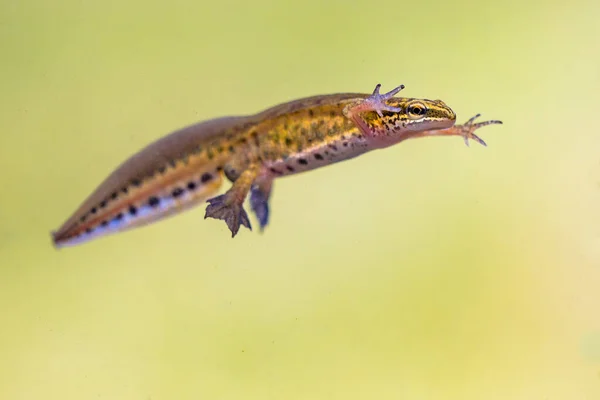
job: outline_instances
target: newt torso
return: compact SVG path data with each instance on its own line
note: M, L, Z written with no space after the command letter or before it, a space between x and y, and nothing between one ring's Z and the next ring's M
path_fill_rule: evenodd
M175 132L151 144L125 162L110 175L53 236L56 246L80 243L98 236L146 224L190 207L205 200L220 188L224 176L235 185L225 194L210 200L206 216L225 220L235 236L240 224L250 228L250 223L241 204L250 192L252 208L264 229L268 219L268 201L273 180L278 177L299 173L358 156L372 149L386 146L379 137L403 134L403 139L422 134L427 130L407 126L415 119L405 118L397 111L400 107L385 105L380 109L372 108L367 101L375 95L354 93L308 97L280 105L251 116L224 117L193 125ZM390 96L385 101L396 106L419 102L439 111L437 116L442 122L423 124L424 128L437 129L450 128L454 123L454 113L440 101L394 98Z
M270 109L253 117L250 122L223 144L229 147L231 158L224 165L226 176L235 179L236 175L252 164L259 164L264 166L263 174L270 175L274 178L306 171L357 156L368 150L368 144L360 128L343 114L343 109L350 101L367 96L359 94L320 96L301 100Z

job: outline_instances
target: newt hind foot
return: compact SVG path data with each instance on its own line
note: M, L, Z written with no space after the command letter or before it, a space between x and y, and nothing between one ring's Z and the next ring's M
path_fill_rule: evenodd
M250 195L250 201L251 207L257 218L259 222L260 227L260 231L263 232L265 228L268 224L269 218L269 210L268 199L269 193L266 193L258 187L252 187Z
M232 239L237 234L241 225L242 225L251 230L252 230L248 216L242 205L235 202L228 201L227 194L225 194L206 200L209 204L206 209L205 218L209 218L220 219L225 221L232 234Z

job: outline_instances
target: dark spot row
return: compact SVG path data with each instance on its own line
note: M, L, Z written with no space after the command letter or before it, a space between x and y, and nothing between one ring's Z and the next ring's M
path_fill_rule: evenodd
M123 213L119 213L111 219L113 220L111 221L116 221L116 222L120 221L124 218L124 214ZM100 225L103 227L106 227L110 223L109 220L103 220ZM86 233L89 234L93 232L94 231L94 227L90 227L86 229Z
M113 191L106 199L101 201L98 205L91 208L88 213L81 216L80 221L81 223L85 222L89 215L94 215L102 209L106 207L110 201L116 200L119 196L119 191ZM140 187L142 183L142 180L138 178L135 178L130 181L130 185L134 187ZM129 188L126 186L122 188L121 187L120 192L125 195L129 193ZM103 223L106 222L107 225L109 223L103 220Z
M122 188L118 191L112 192L107 198L103 200L96 206L91 208L88 213L81 216L80 220L83 224L90 214L96 214L101 209L105 208L110 201L116 200L119 196L119 191L124 195L128 194L130 187L138 188L142 186L144 179L137 177L130 180L129 185ZM162 175L167 171L168 167L176 168L178 160L182 160L185 164L190 157L186 154L181 154L178 158L170 160L168 164L157 168L156 172ZM198 145L194 147L192 153L198 153L202 151L202 147ZM209 148L207 152L209 159L213 159L214 155L213 151ZM226 149L233 154L235 151L235 147L231 145ZM225 150L221 145L215 149L219 152L223 152ZM194 190L195 188L194 184L192 184L187 186L189 190Z
M112 221L118 222L119 221L123 219L124 215L123 213L118 213L114 218L113 216ZM108 220L104 220L103 222L102 220L101 226L106 227L109 223L109 221Z
M160 204L161 200L158 196L152 196L147 199L147 204L152 207L156 207ZM213 175L209 173L204 173L200 178L200 182L204 184L214 179ZM173 189L171 195L176 198L184 194L186 189L180 187ZM186 186L188 191L193 191L199 187L198 183L194 181L189 181ZM135 217L138 213L138 208L134 205L130 205L128 209L129 216ZM124 215L122 212L113 217L111 221L119 221L123 219ZM100 224L100 226L105 227L110 223L110 220L103 220ZM86 233L91 233L95 229L91 227L86 229ZM92 215L97 212L97 209L95 206L91 211ZM85 217L81 217L81 222L85 221Z
M172 190L171 195L173 198L177 198L183 195L186 191L193 191L197 189L199 185L194 181L189 181L185 187L177 187ZM200 178L200 183L205 184L215 178L211 173L204 173ZM148 205L152 207L156 207L160 204L161 198L153 196L148 199Z
M310 162L305 158L298 158L297 163L301 165L306 165ZM313 155L316 160L320 161L324 160L324 156L320 153L314 153L314 155ZM270 171L274 174L279 175L283 175L283 172L272 167L271 166ZM293 172L295 171L294 167L288 164L284 165L289 172ZM330 146L333 150L337 151L337 147L334 145L330 145ZM325 150L324 154L328 156L330 153L329 151ZM344 142L344 146L348 146L347 142Z

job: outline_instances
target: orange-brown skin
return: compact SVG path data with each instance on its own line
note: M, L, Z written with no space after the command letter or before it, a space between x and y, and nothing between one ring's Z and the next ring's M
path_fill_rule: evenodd
M373 94L351 93L315 96L282 104L250 116L225 117L199 123L177 131L151 144L127 160L108 177L52 236L56 247L84 242L97 237L150 223L208 200L205 218L210 217L224 220L235 237L241 224L251 229L250 221L242 205L250 192L250 206L258 219L261 230L268 224L268 203L274 178L311 170L355 157L368 151L389 146L410 138L429 136L459 136L486 144L473 133L477 128L501 121L490 121L474 124L473 118L463 125L455 125L455 113L441 101L393 97L403 86L381 95L378 84ZM225 194L211 198L221 187L224 176L234 184Z

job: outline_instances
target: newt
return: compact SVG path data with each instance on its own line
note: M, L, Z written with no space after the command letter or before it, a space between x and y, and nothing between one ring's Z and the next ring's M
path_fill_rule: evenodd
M242 226L253 229L243 205L248 195L250 207L262 232L269 223L269 200L275 179L315 169L353 158L373 150L386 148L408 139L438 136L461 136L468 146L470 140L486 145L474 132L483 126L503 123L496 120L474 123L479 114L460 125L456 125L456 113L441 100L395 97L404 87L403 84L382 95L379 83L371 94L347 93L312 96L280 104L253 115L223 117L201 122L178 130L148 145L114 170L51 237L56 248L79 244L101 236L145 225L195 206L204 201L208 202L204 217L224 220L234 238ZM232 185L224 194L216 195L226 178Z

